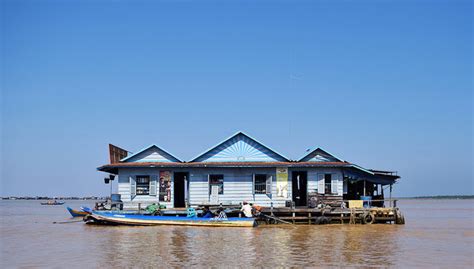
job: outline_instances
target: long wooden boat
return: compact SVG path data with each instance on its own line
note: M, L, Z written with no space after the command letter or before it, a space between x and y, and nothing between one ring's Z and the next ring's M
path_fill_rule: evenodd
M69 207L67 207L68 212L73 216L71 217L83 217L89 214L90 210L86 210L86 208L81 207L81 209L79 210L75 210Z
M51 201L47 201L49 202L41 202L41 205L62 205L66 202Z
M253 218L240 218L236 217L226 218L210 218L192 217L170 216L157 216L137 214L123 214L111 212L101 212L93 211L92 214L84 218L84 221L89 224L98 224L121 225L147 226L154 225L168 225L191 226L227 227L253 227L257 225Z

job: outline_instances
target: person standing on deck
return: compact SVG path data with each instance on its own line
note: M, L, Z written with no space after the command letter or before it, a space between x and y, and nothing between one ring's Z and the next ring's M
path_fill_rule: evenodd
M245 217L250 218L252 217L252 207L245 201L243 201L243 206L242 204L241 212L243 212L245 216Z

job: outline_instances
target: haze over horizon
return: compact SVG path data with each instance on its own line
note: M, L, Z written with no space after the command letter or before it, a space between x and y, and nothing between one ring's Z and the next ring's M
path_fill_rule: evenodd
M103 183L104 174L95 169L108 162L108 142L135 152L154 142L185 162L236 132L243 131L291 159L298 159L309 149L320 147L343 159L371 169L394 170L403 178L394 187L394 196L453 195L473 195L473 160L472 1L402 1L398 2L270 1L187 2L155 1L130 2L122 1L21 1L1 2L1 173L0 196L70 196L109 195L109 186Z

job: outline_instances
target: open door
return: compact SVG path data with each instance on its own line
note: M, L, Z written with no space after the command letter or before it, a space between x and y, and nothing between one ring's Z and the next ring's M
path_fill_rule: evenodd
M305 171L295 171L293 172L292 173L292 199L295 203L295 206L306 206L307 204L307 172Z
M185 172L175 172L174 175L174 207L177 208L184 208L186 205L186 187L189 173Z

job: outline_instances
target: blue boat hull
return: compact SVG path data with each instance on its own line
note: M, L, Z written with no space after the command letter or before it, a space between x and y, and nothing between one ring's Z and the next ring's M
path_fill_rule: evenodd
M212 218L190 217L160 216L143 215L133 214L124 214L109 212L98 212L94 211L85 219L86 223L92 223L120 225L134 225L138 226L151 225L166 225L189 226L227 227L253 227L257 224L253 218L228 218L224 219Z
M68 212L70 213L72 217L83 217L89 214L88 212L81 210L83 209L79 210L75 210L69 207L67 207Z

